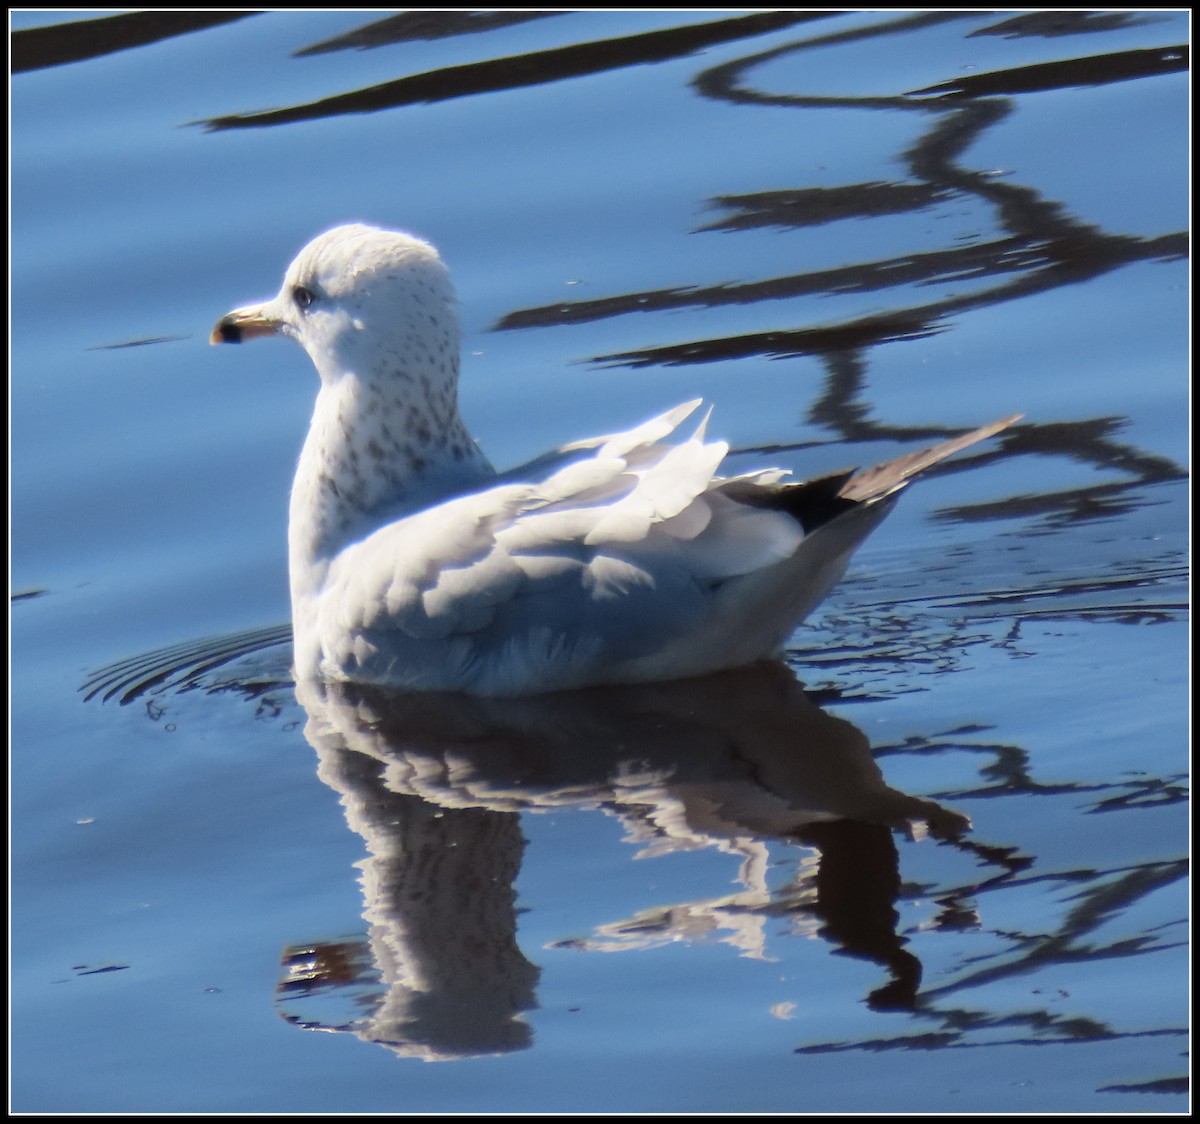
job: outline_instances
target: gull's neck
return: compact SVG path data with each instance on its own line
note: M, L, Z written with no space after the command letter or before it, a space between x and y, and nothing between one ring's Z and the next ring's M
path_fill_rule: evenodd
M406 513L430 506L474 484L484 482L495 474L458 414L456 379L434 379L397 370L365 377L345 371L330 379L322 370L322 385L294 480L290 506L289 549L293 601L322 580L328 563L340 549Z

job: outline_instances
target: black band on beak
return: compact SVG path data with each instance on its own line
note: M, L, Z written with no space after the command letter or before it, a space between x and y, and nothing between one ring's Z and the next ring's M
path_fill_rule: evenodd
M226 343L243 343L242 327L233 316L224 316L215 326L210 336L211 344Z

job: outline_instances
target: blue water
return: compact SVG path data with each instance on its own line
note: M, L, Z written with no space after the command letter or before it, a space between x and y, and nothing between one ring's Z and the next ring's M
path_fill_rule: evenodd
M130 47L126 24L89 27L76 62L39 57L12 78L12 1108L19 1112L1176 1112L1187 1108L1189 360L1187 13L842 13L767 27L730 12L571 12L463 33L293 55L383 18L379 12L271 12ZM768 678L676 695L500 713L391 711L371 700L295 700L279 644L209 668L220 638L287 622L286 496L316 385L305 355L281 341L211 350L207 331L229 308L273 293L292 254L319 230L350 220L408 229L437 243L454 273L464 321L463 414L498 466L704 395L739 470L775 463L803 475L883 459L953 431L1022 410L1020 427L911 489L787 652L807 703ZM230 119L428 74L420 101L281 123ZM113 663L196 642L191 655L152 656L107 699L80 688ZM919 798L971 818L970 833L903 829ZM76 21L79 13L14 12L15 31ZM475 63L528 56L489 87ZM538 55L611 39L619 47Z

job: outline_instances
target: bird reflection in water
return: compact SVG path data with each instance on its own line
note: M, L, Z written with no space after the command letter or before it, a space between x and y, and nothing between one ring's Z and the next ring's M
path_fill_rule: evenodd
M611 951L719 933L743 955L764 956L769 922L786 917L800 931L817 933L842 953L879 963L890 978L867 998L875 1009L912 1009L922 970L896 929L900 873L892 829L912 831L918 823L937 839L954 839L970 826L965 816L887 786L861 730L815 706L785 666L769 663L696 680L571 692L526 699L487 699L445 694L394 694L352 684L306 683L297 687L322 780L339 793L349 826L365 840L368 856L360 865L368 935L287 949L277 1002L285 1019L304 1028L349 1032L406 1056L443 1060L509 1052L529 1046L533 1033L520 1014L535 1007L539 971L518 945L515 883L524 850L521 814L582 806L618 816L644 856L712 848L740 857L739 892L726 897L658 907L555 946ZM808 846L816 852L783 888L767 886L772 843Z

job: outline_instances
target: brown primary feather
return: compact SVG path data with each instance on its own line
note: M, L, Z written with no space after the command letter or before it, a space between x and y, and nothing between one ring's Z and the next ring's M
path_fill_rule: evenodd
M1015 414L946 441L867 469L852 476L838 494L845 499L862 502L885 495L897 489L914 476L935 464L1009 427L1022 418L1023 414Z
M1022 418L1023 414L1014 414L956 437L863 470L842 470L806 481L770 487L756 486L726 490L730 497L751 505L785 511L799 522L807 534L856 506L879 499L903 488L912 478L937 463L1009 427Z

